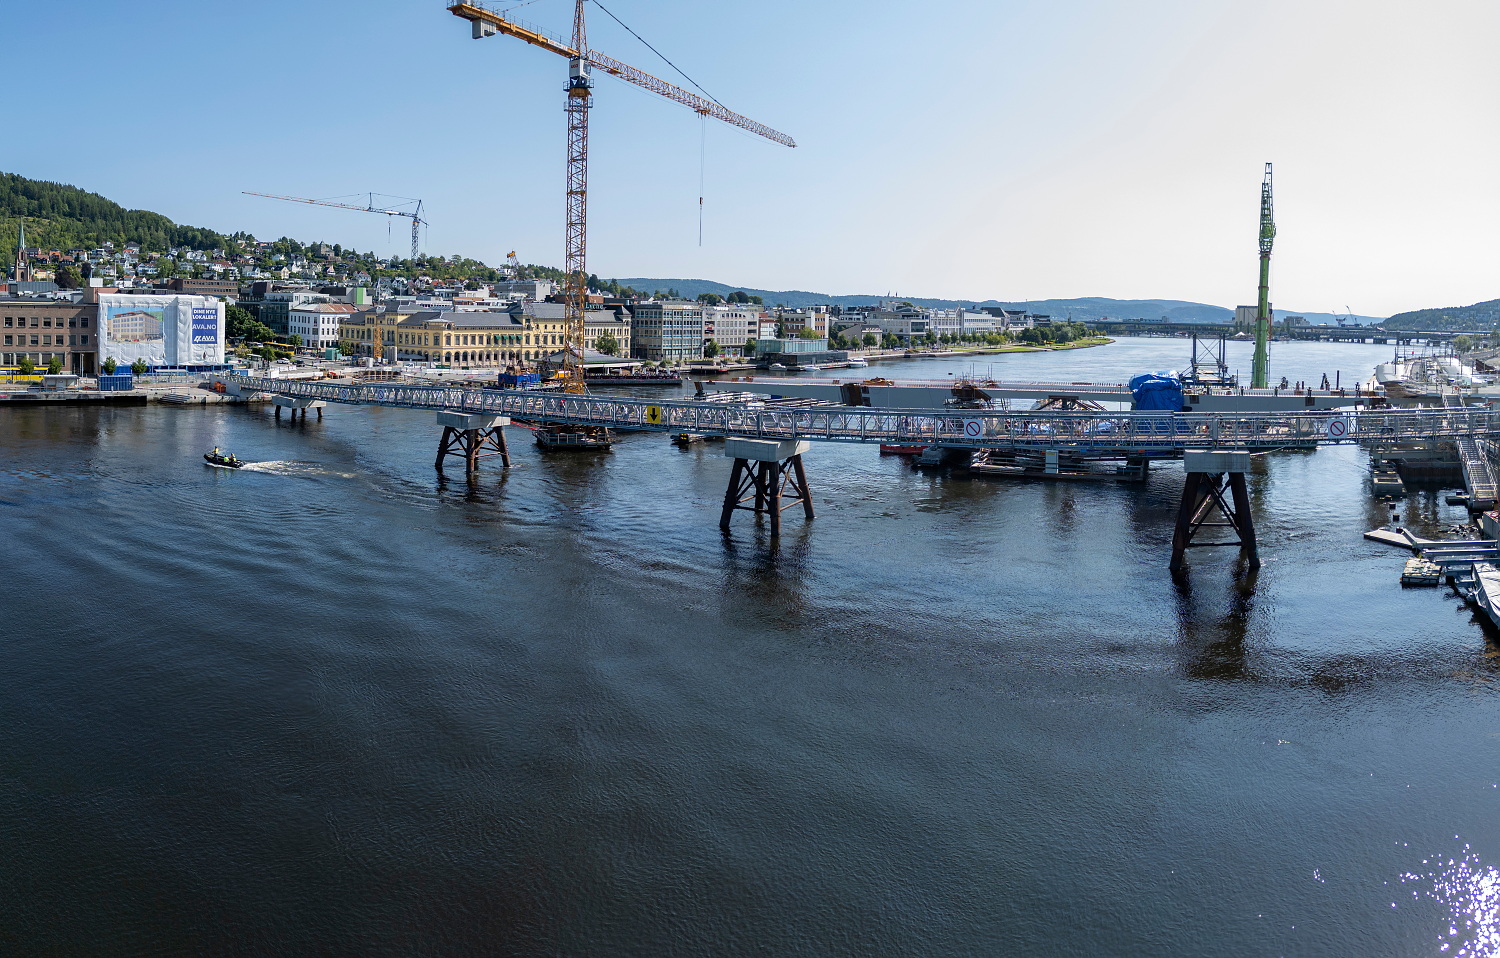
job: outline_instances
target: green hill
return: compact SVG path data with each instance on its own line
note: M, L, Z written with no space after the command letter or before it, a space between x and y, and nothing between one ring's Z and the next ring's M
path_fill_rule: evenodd
M149 211L129 210L99 195L69 185L30 179L14 174L0 173L0 264L14 261L19 221L24 217L27 245L46 248L96 248L111 240L118 246L137 241L145 251L163 251L174 246L205 250L225 246L225 238L215 231L176 224L166 217Z
M1449 307L1418 310L1394 314L1382 324L1388 329L1441 330L1466 331L1476 330L1489 331L1500 327L1500 300L1491 300L1464 307Z

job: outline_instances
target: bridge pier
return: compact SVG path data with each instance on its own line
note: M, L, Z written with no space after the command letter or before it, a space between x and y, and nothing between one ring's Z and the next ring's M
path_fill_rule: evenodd
M299 409L305 422L306 412L310 407L316 410L318 419L322 420L322 410L326 403L322 400L311 399L307 397L275 395L271 398L275 406L275 418L280 419L283 407L289 409L293 421L297 421Z
M727 438L723 454L733 462L720 520L720 528L728 532L733 511L740 509L754 512L758 518L763 514L769 514L772 537L780 537L782 511L800 502L807 520L814 519L814 510L801 455L811 448L807 441L775 441ZM753 506L744 504L753 500Z
M1250 452L1244 448L1206 451L1186 451L1183 458L1186 477L1174 533L1170 569L1178 572L1185 563L1185 550L1192 547L1239 546L1251 568L1259 568L1260 564L1245 479L1250 463ZM1232 541L1193 541L1197 533L1204 527L1232 528L1238 538ZM1208 521L1216 507L1222 517L1221 521Z
M459 458L464 462L466 473L471 475L477 472L480 459L499 455L504 468L509 468L511 464L503 428L510 423L510 417L503 416L472 414L445 410L437 413L437 424L443 426L444 430L435 462L435 470L443 472L445 459L449 457Z

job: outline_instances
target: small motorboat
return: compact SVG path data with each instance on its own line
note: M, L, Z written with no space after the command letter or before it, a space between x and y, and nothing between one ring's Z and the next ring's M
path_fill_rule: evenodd
M769 365L769 369L774 370L783 371L787 369L786 365L779 363L773 363Z
M239 468L246 464L243 461L231 455L220 454L216 451L204 455L204 459L207 465L228 468Z
M869 363L864 359L856 357L849 360L846 365L850 368L861 368L868 367Z

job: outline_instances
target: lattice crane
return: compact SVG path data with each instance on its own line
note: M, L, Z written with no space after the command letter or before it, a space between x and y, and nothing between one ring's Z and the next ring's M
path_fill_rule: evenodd
M1270 331L1269 282L1269 266L1276 229L1274 221L1272 195L1272 163L1266 162L1261 194L1259 243L1260 263L1260 276L1252 372L1252 388L1266 389L1269 384L1268 344Z
M503 33L567 58L570 62L566 107L568 122L567 178L567 219L565 235L565 278L564 291L567 313L564 355L564 372L569 392L583 392L583 359L587 281L586 260L586 211L588 116L592 83L590 72L592 67L687 106L704 117L711 117L756 134L786 147L796 147L791 137L727 109L715 101L691 93L587 47L584 0L576 0L571 44L531 27L507 19L477 2L459 2L447 7L451 14L470 21L474 40Z
M373 204L374 193L368 194L368 205L363 206L290 196L262 193L250 191L241 191L246 195L253 195L287 201L366 212L378 213L393 217L402 217L411 219L411 258L413 271L418 254L419 227L427 222L422 217L422 200L406 200L417 204L413 211L384 208ZM390 197L398 199L408 199L403 197Z

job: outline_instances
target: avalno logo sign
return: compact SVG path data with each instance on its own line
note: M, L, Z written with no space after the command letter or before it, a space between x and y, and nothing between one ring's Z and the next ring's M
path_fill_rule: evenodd
M210 345L217 344L219 331L218 311L216 307L192 307L192 344L197 345L205 344Z

